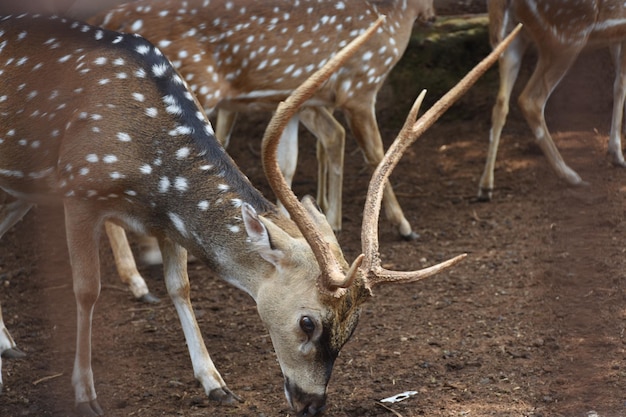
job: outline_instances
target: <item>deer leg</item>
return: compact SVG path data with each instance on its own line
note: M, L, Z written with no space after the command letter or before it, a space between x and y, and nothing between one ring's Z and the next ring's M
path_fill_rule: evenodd
M110 222L105 222L105 229L110 242L117 270L122 282L127 285L137 300L149 303L156 303L160 300L150 293L146 283L138 271L133 255L126 236L125 229Z
M509 109L510 98L513 87L518 76L524 53L528 44L521 37L517 37L499 58L499 70L500 82L497 98L492 110L492 124L489 139L489 144L485 166L479 183L478 198L479 201L491 201L494 184L494 172L498 149L502 131L505 124Z
M374 104L374 100L370 100L369 103L362 101L350 107L344 107L344 113L348 123L364 155L366 161L370 166L372 170L378 165L384 156L384 152L382 140L378 127L375 115ZM386 216L392 224L396 227L403 239L409 240L413 240L419 237L412 229L410 224L405 217L389 182L387 181L384 188L383 197L383 204Z
M223 146L224 148L228 147L233 129L237 118L237 112L219 108L217 116L215 135L218 140Z
M73 278L73 288L76 300L77 310L77 335L76 350L72 382L75 392L76 412L82 416L100 416L104 414L97 400L91 363L91 338L93 310L100 293L100 272L98 243L99 239L100 222L88 213L94 211L84 206L88 203L71 200L65 200L65 217L68 246Z
M308 107L302 109L299 114L300 120L307 129L317 137L318 183L317 203L325 214L332 229L336 232L341 231L342 211L342 191L345 142L345 130L332 114L331 110L325 107Z
M574 62L581 48L575 45L568 46L562 45L559 47L553 48L548 52L540 51L537 65L533 74L519 98L519 104L528 124L533 132L539 145L554 171L560 178L572 185L580 185L584 183L579 175L566 164L554 143L546 124L544 114L545 105L550 95L556 86Z
M624 105L626 97L626 56L623 52L622 43L612 44L610 48L615 68L615 77L613 93L613 107L611 128L608 146L608 154L614 164L619 166L626 167L626 163L624 159L621 143L621 137L623 125L624 110Z
M161 239L159 242L163 258L165 280L168 293L177 311L191 358L195 378L200 382L209 398L224 403L232 403L240 398L229 390L210 357L202 337L190 300L190 287L187 272L187 253L185 249L168 239Z

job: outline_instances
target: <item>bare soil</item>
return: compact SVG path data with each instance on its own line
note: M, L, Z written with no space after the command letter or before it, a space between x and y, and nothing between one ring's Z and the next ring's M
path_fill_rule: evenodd
M467 259L448 272L416 284L378 287L374 298L365 307L359 327L337 361L329 389L328 416L519 416L616 417L626 415L626 269L626 170L613 167L605 157L610 118L612 70L605 50L585 55L555 93L547 108L548 123L565 159L590 185L573 189L554 177L514 104L506 127L496 172L496 189L492 203L476 203L474 198L484 161L497 76L494 70L410 149L391 178L404 210L421 239L413 242L400 241L386 220L381 221L381 250L385 265L407 270L467 252ZM163 299L157 306L137 303L117 279L108 245L102 241L103 289L94 317L93 362L99 398L108 416L293 416L282 393L282 378L270 341L248 296L224 283L198 262L190 265L193 302L209 351L230 387L246 401L228 408L209 402L194 379L178 319L167 297L159 267L141 268L153 292ZM75 310L60 209L40 206L3 237L0 247L0 296L7 326L27 358L3 361L4 391L0 397L0 416L73 416L73 395L70 381L74 350ZM369 173L351 135L347 137L343 229L339 238L349 260L360 252L359 227ZM257 116L238 126L231 152L255 184L271 197L258 162L259 140L266 118ZM392 77L380 94L379 121L387 145L406 113L406 81ZM315 193L316 164L313 139L303 133L299 168L294 188L298 194ZM417 391L416 395L396 404L382 405L379 400L406 391ZM528 78L529 66L520 77Z

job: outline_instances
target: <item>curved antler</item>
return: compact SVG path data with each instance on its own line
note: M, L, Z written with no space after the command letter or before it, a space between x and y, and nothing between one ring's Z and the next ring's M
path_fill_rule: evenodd
M315 226L304 208L285 181L278 164L276 157L276 151L280 137L288 122L297 112L300 108L334 72L350 58L362 44L366 42L382 24L385 16L380 16L370 28L355 39L332 58L321 68L312 75L289 96L285 101L280 103L265 132L262 144L263 166L270 185L278 199L282 202L310 246L320 266L321 274L321 290L327 290L337 297L343 295L340 289L349 287L354 279L356 271L356 265L350 268L351 273L345 275L339 261L332 252L329 245Z
M417 98L402 129L376 169L370 182L363 214L362 233L362 243L363 259L360 270L366 280L365 286L370 289L377 284L387 282L410 282L420 280L433 275L457 263L467 255L463 254L444 262L421 270L403 272L386 270L380 265L378 234L377 230L384 185L406 149L430 127L434 124L445 111L476 82L479 77L494 63L521 29L521 24L493 50L493 51L476 66L454 87L432 106L419 120L415 121L425 94L425 89Z

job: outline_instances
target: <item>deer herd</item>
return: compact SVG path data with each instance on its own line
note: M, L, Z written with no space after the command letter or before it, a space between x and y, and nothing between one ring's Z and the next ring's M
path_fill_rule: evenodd
M103 229L108 233L120 276L138 298L155 301L137 270L124 230L155 238L162 256L165 284L182 326L194 373L209 398L226 403L240 400L227 386L208 354L192 307L187 269L187 251L227 282L251 295L271 339L283 374L286 399L299 416L313 416L325 409L326 391L335 359L357 325L360 308L378 284L415 282L455 265L464 255L418 271L389 271L380 265L377 229L381 205L402 238L416 238L387 179L403 153L493 63L499 60L500 86L493 112L487 163L479 185L478 199L492 199L495 159L513 85L526 47L535 44L539 63L519 99L523 114L555 172L573 186L584 181L566 165L549 135L543 112L548 97L582 49L588 46L610 46L616 69L613 118L607 151L616 165L625 166L620 140L626 91L621 43L626 33L626 9L623 1L489 0L488 5L493 52L417 120L421 94L392 146L385 154L375 114L376 95L390 72L405 52L415 21L433 21L433 0L136 0L74 21L76 1L51 2L37 11L7 13L0 18L0 188L12 198L0 205L0 238L36 204L60 203L63 207L77 313L76 353L72 378L77 413L82 416L105 415L97 399L91 363L92 314L100 292L99 244ZM345 131L333 114L340 110L373 172L363 212L362 253L351 264L346 261L334 233L341 229L341 202ZM250 182L225 151L238 113L274 111L262 141L262 166L279 203L268 202ZM310 196L299 200L289 188L296 168L299 122L317 138L318 174L317 204ZM0 354L4 358L23 356L4 324L0 310ZM217 117L215 132L207 117Z

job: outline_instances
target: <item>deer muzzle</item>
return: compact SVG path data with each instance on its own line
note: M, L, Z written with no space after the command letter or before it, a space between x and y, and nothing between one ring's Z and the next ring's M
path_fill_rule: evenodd
M298 417L308 417L315 416L322 412L326 407L326 394L318 394L306 393L297 385L286 378L284 387L286 396L290 405L294 411L296 411Z

